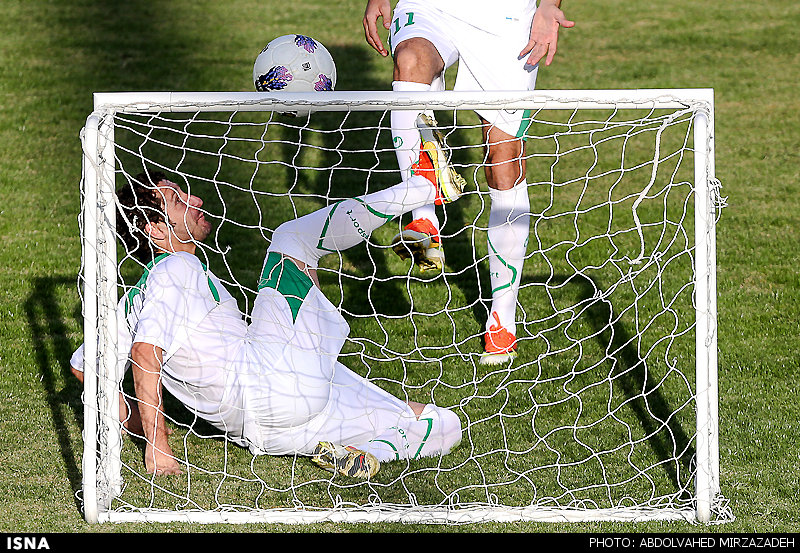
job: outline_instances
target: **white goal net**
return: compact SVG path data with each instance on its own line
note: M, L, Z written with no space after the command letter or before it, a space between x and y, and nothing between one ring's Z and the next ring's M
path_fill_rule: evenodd
M99 94L83 132L82 214L83 272L80 280L85 321L83 505L87 520L234 522L396 521L458 524L487 521L673 520L723 522L733 517L720 490L718 452L715 227L722 203L714 173L713 91L695 89L644 91L560 91L513 94L338 92L326 94L152 93ZM130 354L117 348L116 303L141 277L143 266L117 241L115 189L142 171L160 171L204 200L203 211L215 229L197 253L236 298L245 317L251 309L265 253L277 226L302 214L400 182L390 126L390 111L412 109L433 111L451 152L453 166L469 182L463 198L439 208L446 262L440 274L421 273L391 252L390 241L409 218L394 219L370 235L365 245L324 257L319 271L322 290L352 327L339 360L399 398L447 407L457 413L463 424L463 442L448 455L385 464L370 481L354 481L325 472L301 456L254 456L168 397L164 403L173 451L184 471L176 477L147 474L142 437L122 431L118 401L136 402L128 374L118 374L117 360ZM490 366L478 363L491 293L486 234L490 204L484 171L485 150L476 109L529 109L525 154L530 205L530 230L517 307L518 356L512 363Z

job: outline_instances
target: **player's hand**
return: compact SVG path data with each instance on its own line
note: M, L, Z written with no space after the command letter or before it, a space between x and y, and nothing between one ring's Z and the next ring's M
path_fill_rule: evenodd
M575 25L574 21L568 20L557 5L543 1L535 13L531 29L529 42L520 53L520 58L528 55L527 65L537 65L546 55L545 65L549 66L552 62L557 50L558 35L560 27L570 28Z
M389 0L368 0L363 20L362 21L365 33L365 37L368 44L382 56L388 56L389 53L384 46L378 31L378 18L382 19L383 27L388 30L391 23L391 6Z

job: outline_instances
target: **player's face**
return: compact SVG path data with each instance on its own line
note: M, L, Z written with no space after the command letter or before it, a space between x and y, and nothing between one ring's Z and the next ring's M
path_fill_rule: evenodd
M200 209L204 203L199 197L186 193L177 184L164 180L159 183L158 190L161 194L165 212L172 234L180 243L201 242L210 234L212 227L211 223L205 219L204 212Z

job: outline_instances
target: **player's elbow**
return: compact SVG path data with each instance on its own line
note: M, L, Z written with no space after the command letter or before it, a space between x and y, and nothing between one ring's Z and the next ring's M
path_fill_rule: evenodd
M82 385L84 379L83 376L83 371L79 370L72 366L70 366L70 369L72 373L79 381Z
M131 357L134 368L141 368L160 367L163 357L163 351L160 347L144 342L135 342L131 348Z

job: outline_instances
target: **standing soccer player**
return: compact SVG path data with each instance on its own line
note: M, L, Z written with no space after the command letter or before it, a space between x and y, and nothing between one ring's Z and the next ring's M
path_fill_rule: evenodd
M390 52L384 47L377 28L378 18L389 32L389 45L394 62L392 90L397 91L435 91L444 89L444 71L459 61L454 89L464 91L525 91L534 89L540 60L549 66L556 54L559 28L574 26L574 22L567 20L560 8L561 0L541 0L537 9L535 0L399 0L392 14L390 0L368 0L363 21L367 42L381 55L388 56ZM480 363L498 365L516 357L516 305L529 231L530 204L527 190L524 135L530 120L524 110L488 110L477 112L482 124L487 152L485 170L491 201L488 237L492 303L485 331L485 349ZM440 223L433 205L413 210L413 220L395 239L397 252L410 251L420 270L441 270L445 258L439 234ZM434 134L436 123L429 113L422 125L417 124L417 112L398 110L391 113L392 132L401 174L407 179L422 136Z

